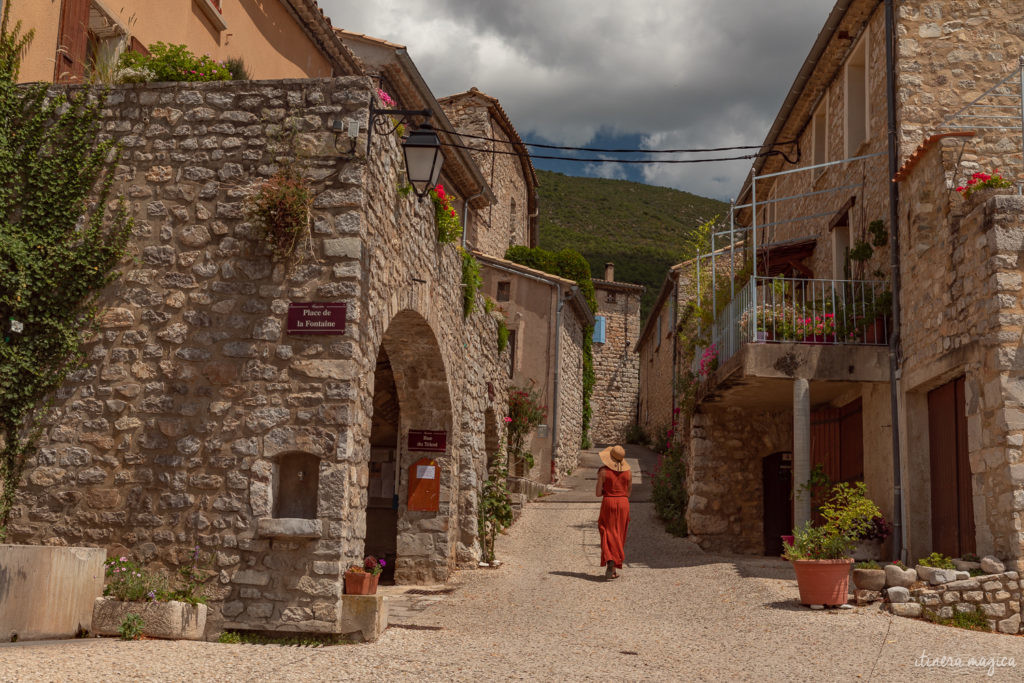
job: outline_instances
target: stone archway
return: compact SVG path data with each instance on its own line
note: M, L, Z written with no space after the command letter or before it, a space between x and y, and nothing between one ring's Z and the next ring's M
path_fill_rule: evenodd
M366 550L371 553L377 545L384 546L389 539L372 537L373 533L394 534L394 581L399 584L444 582L455 565L454 537L458 480L451 398L447 373L437 338L427 321L417 312L407 309L394 316L379 346L376 366L371 437L371 477L381 462L381 476L387 474L386 462L394 463L394 490L393 523L387 523L379 509L382 497L376 497L377 508L372 508L368 495ZM436 460L440 484L437 511L408 510L409 468L421 458ZM445 452L410 450L409 433L413 431L444 432L446 445ZM390 458L384 451L394 449Z

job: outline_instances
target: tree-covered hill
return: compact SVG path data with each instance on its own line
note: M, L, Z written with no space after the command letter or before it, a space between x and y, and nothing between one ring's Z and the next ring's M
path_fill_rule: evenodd
M728 209L727 203L672 189L619 180L567 176L559 173L538 170L540 211L539 216L540 247L551 250L571 248L580 252L587 258L595 277L603 277L605 262L615 262L615 280L643 284L647 289L643 298L642 315L646 316L670 267L682 259L684 235L691 229L715 215L726 218Z

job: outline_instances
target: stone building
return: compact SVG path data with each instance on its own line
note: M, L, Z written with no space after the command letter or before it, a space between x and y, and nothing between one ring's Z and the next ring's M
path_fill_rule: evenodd
M869 0L839 0L812 49L763 144L785 154L758 158L739 195L733 215L736 232L720 237L757 254L755 276L736 282L736 297L716 316L715 334L720 366L701 386L689 436L689 530L702 547L770 555L779 551L778 535L806 516L809 504L799 487L816 464L834 481L862 480L887 519L894 519L894 423L898 428L905 561L936 551L952 555L993 553L1024 569L1024 548L1019 537L1024 480L1018 471L1024 426L1019 419L1020 276L1017 263L1023 206L1017 198L997 197L975 207L955 191L973 171L999 169L1016 182L1022 181L1020 123L980 117L992 109L960 109L978 99L1020 117L1018 57L1024 50L1019 7L1014 3L902 2L894 18L893 93L887 90L885 7ZM894 102L896 148L887 147L887 101ZM896 226L890 218L889 188L897 180ZM890 316L889 296L899 303L899 325ZM1009 76L1009 89L985 93ZM902 280L892 281L892 262L899 263ZM895 380L890 373L890 345L895 354ZM891 179L889 155L900 172Z
M592 400L591 440L595 445L624 443L631 426L637 422L637 407L639 380L639 357L635 347L640 331L640 299L644 290L644 286L614 281L614 265L610 263L605 265L604 279L593 278L598 308L593 339L595 385Z
M335 79L116 86L107 101L104 127L125 149L116 177L136 222L121 278L102 294L98 334L86 348L89 367L74 374L56 396L52 424L27 467L8 528L12 543L96 546L133 556L151 569L172 569L186 562L196 545L214 577L208 584L213 612L209 627L336 632L342 623L341 572L371 550L391 557L398 583L443 582L457 566L474 566L479 558L477 496L486 474L487 455L495 455L502 440L509 357L497 351L497 321L482 309L464 318L461 257L455 245L438 243L432 202L398 192L405 164L394 134L375 134L367 150L368 107L382 107L374 81L359 72ZM246 217L246 198L287 159L297 157L313 195L310 238L289 261L275 261ZM460 196L489 196L481 174L467 155L447 155L442 180ZM396 78L403 107L424 108L423 93ZM314 317L328 333L311 335L300 322Z
M12 19L37 32L24 57L24 65L20 75L24 82L43 81L81 83L107 64L113 64L123 51L147 52L146 47L157 42L186 45L196 55L207 54L220 61L241 57L251 77L259 79L311 78L350 74L356 68L351 54L342 45L315 0L272 0L256 3L240 0L121 0L12 0Z
M536 429L528 445L536 463L530 471L514 470L513 475L541 483L553 483L577 468L582 432L582 405L583 333L594 325L594 316L576 282L503 259L476 252L484 282L482 292L493 300L505 316L509 334L509 361L508 374L514 386L535 389L547 411L547 420Z

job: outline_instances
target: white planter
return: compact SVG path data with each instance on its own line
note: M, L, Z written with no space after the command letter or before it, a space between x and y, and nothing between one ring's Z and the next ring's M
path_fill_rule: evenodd
M184 640L199 640L203 638L208 609L205 604L193 605L178 601L156 602L123 602L110 597L99 597L94 602L92 619L93 631L96 635L119 636L119 628L129 614L137 614L143 619L142 635L154 638Z

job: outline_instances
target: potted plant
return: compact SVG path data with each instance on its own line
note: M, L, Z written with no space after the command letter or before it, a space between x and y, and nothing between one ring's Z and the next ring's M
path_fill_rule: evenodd
M784 544L783 557L793 564L796 575L801 603L807 605L838 605L847 603L849 575L849 568L853 561L849 556L853 543L852 539L827 526L814 527L810 522L794 530L794 544Z
M850 554L858 539L871 529L875 518L881 516L877 506L865 496L865 484L861 482L850 484L844 482L832 487L828 501L820 508L824 524L815 528L810 522L794 531L794 543L785 545L784 557L792 562L796 573L801 603L811 605L837 605L846 603L849 583L849 568L853 561Z
M964 185L956 187L956 191L961 195L965 202L967 213L994 195L1007 193L1008 189L1013 187L1013 183L1000 175L997 168L990 174L980 171L973 173Z
M383 559L378 559L371 554L365 557L362 565L356 564L351 564L344 574L344 593L354 595L369 595L376 594L379 577L386 563Z

